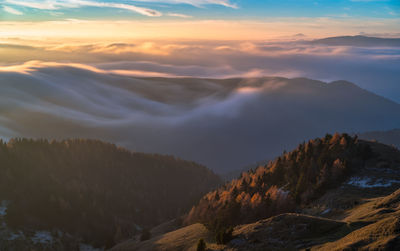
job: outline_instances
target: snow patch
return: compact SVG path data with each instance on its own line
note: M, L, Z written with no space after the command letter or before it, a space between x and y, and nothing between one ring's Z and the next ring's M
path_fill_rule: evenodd
M94 248L93 246L86 244L81 243L79 246L79 250L82 251L102 251L105 249Z
M353 177L346 183L349 185L355 186L363 188L367 188L386 187L391 187L393 184L400 183L400 181L398 180L379 179L373 180L369 177Z
M3 217L7 215L7 209L9 202L7 201L1 201L0 206L0 217Z
M330 212L331 210L331 208L328 208L324 210L321 214L322 215L324 215Z
M278 188L278 193L281 197L285 198L289 195L289 191L284 190L283 187L282 188Z
M11 241L19 239L24 239L25 237L24 233L21 231L17 231L19 232L14 232L10 233L9 237L7 238L6 239L6 240Z
M53 242L53 237L51 233L47 231L37 231L33 237L32 236L32 240L35 244L39 243L44 244L49 244Z

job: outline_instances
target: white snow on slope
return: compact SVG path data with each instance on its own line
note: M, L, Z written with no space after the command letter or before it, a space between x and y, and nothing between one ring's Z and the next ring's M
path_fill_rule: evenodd
M350 185L362 188L370 188L385 187L389 187L393 185L393 184L400 183L400 181L399 180L395 180L383 179L382 178L374 180L372 178L368 177L353 177L346 183L349 185Z
M53 242L53 237L51 233L47 231L37 231L33 237L32 236L32 240L36 245L36 243L40 243L44 244L49 243L49 244Z
M0 206L0 217L2 217L6 216L7 212L7 210L8 202L6 201L1 201Z
M105 249L94 248L93 246L86 244L80 244L79 246L79 250L82 251L102 251Z

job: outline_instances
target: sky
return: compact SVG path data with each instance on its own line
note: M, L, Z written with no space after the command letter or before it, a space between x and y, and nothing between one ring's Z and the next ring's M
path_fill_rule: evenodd
M41 0L37 1L27 0L0 0L0 35L4 37L45 38L64 37L84 39L97 38L105 39L110 38L131 39L143 38L194 39L268 39L301 33L311 37L321 37L331 35L340 35L357 34L361 32L370 33L380 33L388 35L395 35L399 33L400 5L400 0L326 0L322 1L298 0L277 1L273 0L124 0Z
M351 35L400 38L400 0L282 0L278 1L266 0L35 0L0 0L0 72L10 71L10 65L24 74L30 73L56 63L82 67L100 73L145 76L220 78L276 76L289 77L305 77L329 82L340 79L349 80L366 89L400 102L399 70L400 54L399 47L390 48L347 46L336 46L306 43L317 38Z
M3 6L2 11L3 20L23 20L27 21L38 20L60 20L68 18L96 20L101 19L116 20L127 19L131 20L146 19L155 17L164 20L174 18L213 19L235 20L242 19L263 19L267 17L321 17L390 18L399 18L400 0L313 0L287 0L283 1L269 0L138 0L68 0L1 0Z

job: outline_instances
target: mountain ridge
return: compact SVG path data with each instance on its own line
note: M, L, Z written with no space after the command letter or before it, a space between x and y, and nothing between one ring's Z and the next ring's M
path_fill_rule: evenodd
M400 38L385 38L366 36L361 35L357 35L355 36L345 36L331 37L319 39L314 40L309 43L314 44L320 44L338 46L377 46L400 47Z

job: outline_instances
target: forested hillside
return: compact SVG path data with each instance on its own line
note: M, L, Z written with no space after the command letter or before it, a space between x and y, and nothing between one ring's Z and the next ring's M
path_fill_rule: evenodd
M400 151L394 147L371 141L366 141L344 134L335 134L301 144L294 150L281 156L274 161L249 172L245 172L238 178L203 197L186 218L184 227L174 222L169 222L151 229L152 238L143 242L138 235L115 246L112 251L129 251L134 250L153 251L176 250L244 251L255 250L399 250L400 246L399 202L400 194Z
M333 135L326 135L325 138L312 140L306 143L301 144L293 151L285 154L265 166L261 166L255 170L243 173L241 177L208 194L201 199L197 206L193 207L186 219L186 223L203 222L214 230L243 223L248 223L282 213L294 211L297 206L308 202L323 194L328 189L337 186L347 178L352 171L362 166L365 160L371 156L371 148L366 144L361 142L355 137L351 137L346 134L337 134Z
M55 230L67 233L95 246L110 246L122 239L130 236L144 227L149 227L180 215L187 210L205 193L218 185L220 181L219 177L206 168L191 162L181 160L170 156L136 153L97 140L74 140L58 141L13 139L8 142L0 142L0 199L8 205L5 218L8 227L17 231L25 229L36 230Z

